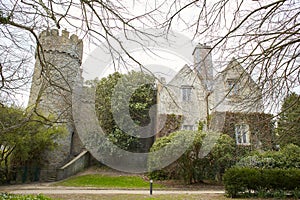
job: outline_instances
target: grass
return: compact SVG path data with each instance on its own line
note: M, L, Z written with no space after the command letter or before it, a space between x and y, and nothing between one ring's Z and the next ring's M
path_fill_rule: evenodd
M231 200L228 198L224 197L224 195L206 194L179 194L159 195L155 195L155 194L152 196L148 195L136 194L112 194L94 195L96 194L90 195L92 194L86 195L61 195L57 194L55 195L49 195L49 197L51 197L56 200L56 199L63 200L100 200L98 199L105 200ZM236 199L234 200L238 200L240 199Z
M123 188L130 189L148 189L149 187L149 182L142 179L141 177L137 176L110 176L95 174L89 174L91 175L86 175L74 177L63 181L56 184L56 185L63 186L85 187L111 188L116 189L116 188L125 189ZM164 186L157 184L153 183L153 188L164 188Z
M231 199L233 198L228 198L221 194L178 194L158 195L154 194L153 196L139 194L141 195L135 194L104 194L100 195L92 194L80 194L76 195L66 194L58 194L54 195L49 195L47 196L51 197L56 200L272 200L274 199L262 198L237 198ZM288 198L285 200L294 200Z

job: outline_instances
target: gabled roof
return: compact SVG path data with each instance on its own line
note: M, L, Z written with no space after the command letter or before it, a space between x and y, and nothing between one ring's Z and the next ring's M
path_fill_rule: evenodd
M177 81L176 80L180 79L184 79L185 77L186 76L190 76L187 78L191 78L191 85L194 86L194 84L200 85L199 84L200 82L200 84L203 89L203 90L207 90L204 83L203 78L204 77L199 76L196 71L192 69L187 65L187 64L183 66L176 74L168 83L168 85L172 86L170 85L176 86L172 84ZM179 86L177 85L176 85L177 87Z
M183 76L181 75L185 73L187 73L185 74L194 73L192 69L186 64L176 73L176 74L169 82L168 84L173 82L173 80L175 80Z
M259 88L258 84L254 81L252 77L242 66L237 60L234 56L232 59L226 67L225 69L220 72L219 76L226 76L229 71L233 70L239 73L239 77L235 77L239 79L243 78L241 77L242 75L244 79L245 78L247 78L250 83L254 85L259 89Z
M223 74L227 72L232 69L236 69L238 72L239 70L242 71L243 73L247 73L248 74L246 71L237 60L235 57L233 57L224 70L221 71L221 74Z

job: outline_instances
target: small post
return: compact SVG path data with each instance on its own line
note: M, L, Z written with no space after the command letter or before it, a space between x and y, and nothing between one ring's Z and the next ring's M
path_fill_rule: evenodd
M153 180L150 180L150 195L152 195L153 185Z

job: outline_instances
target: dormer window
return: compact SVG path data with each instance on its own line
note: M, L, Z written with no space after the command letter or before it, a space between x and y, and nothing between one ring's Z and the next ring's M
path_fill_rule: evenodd
M190 86L181 86L182 100L182 101L186 101L185 102L191 101L192 93L192 87Z
M239 93L239 88L240 90L239 85L237 79L228 79L226 82L227 86L228 96L237 96Z

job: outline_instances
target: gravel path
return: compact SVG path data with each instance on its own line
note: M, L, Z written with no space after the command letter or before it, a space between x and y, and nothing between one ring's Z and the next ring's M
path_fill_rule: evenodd
M44 195L51 194L149 194L149 190L129 190L123 189L125 190L117 189L104 189L90 188L68 187L57 186L57 187L42 185L15 185L13 186L4 186L0 187L0 192L7 192L17 194L46 194ZM226 193L222 190L185 190L179 189L181 190L153 190L153 194L223 194Z

